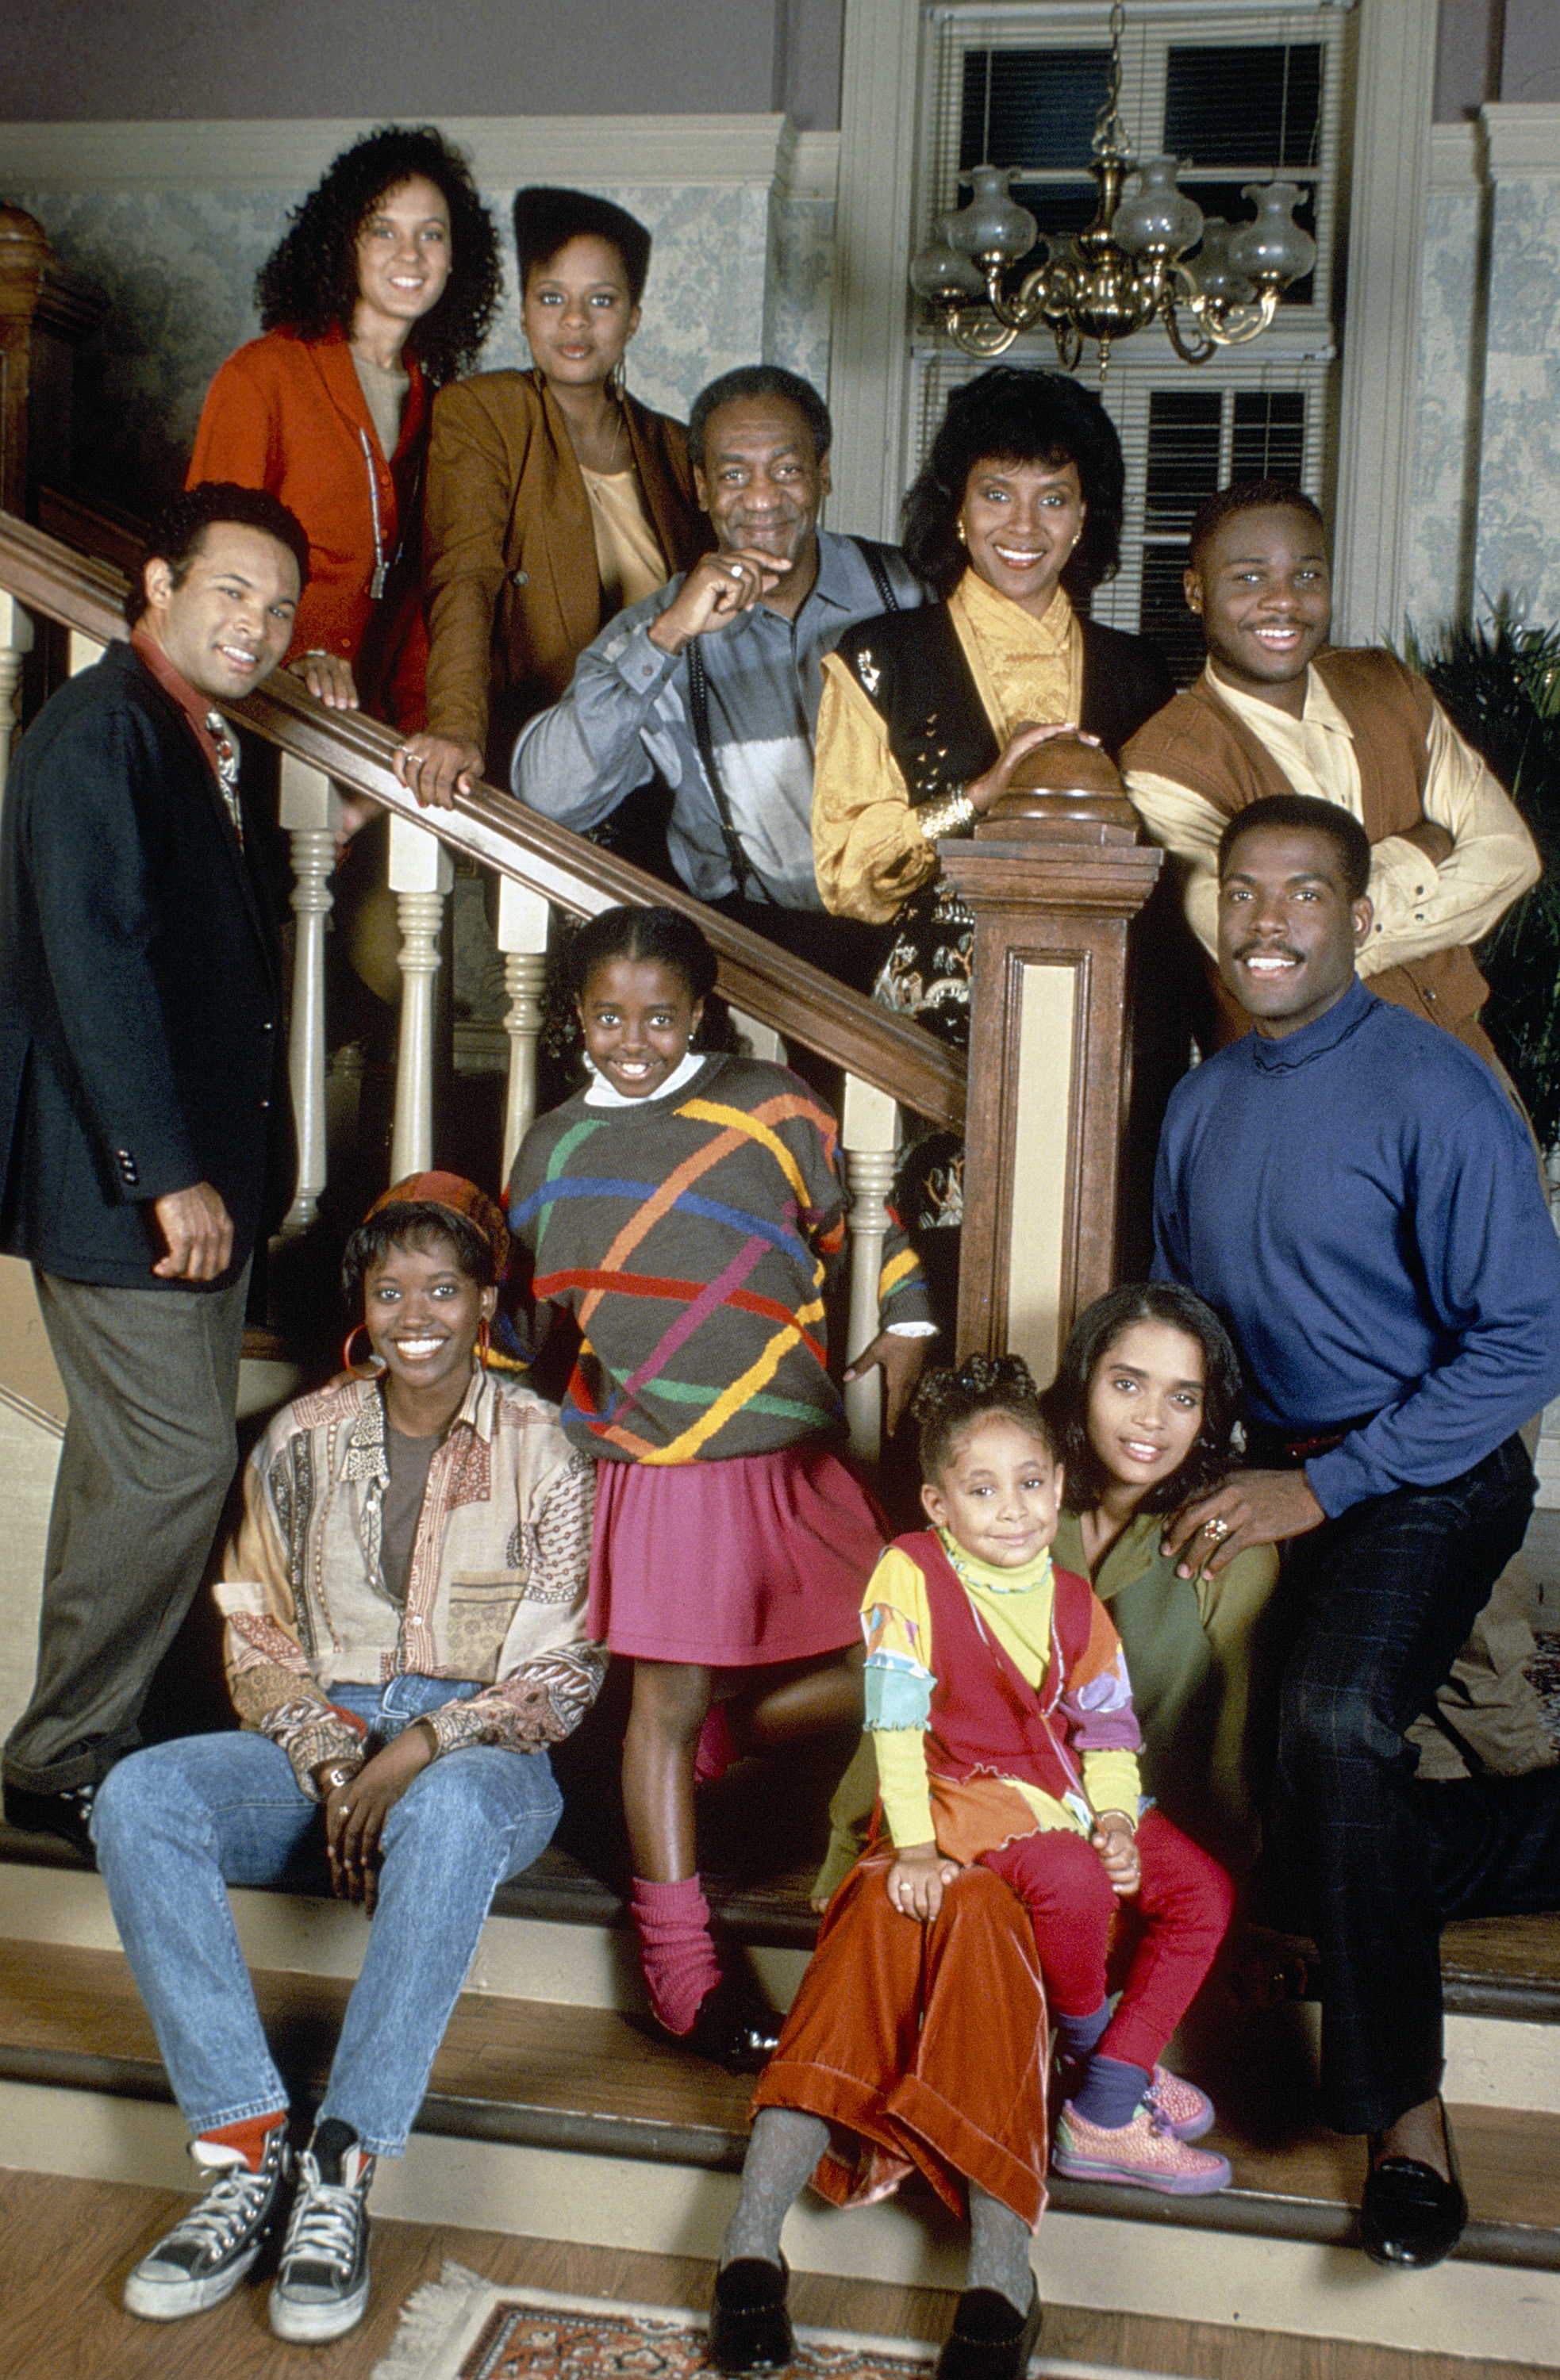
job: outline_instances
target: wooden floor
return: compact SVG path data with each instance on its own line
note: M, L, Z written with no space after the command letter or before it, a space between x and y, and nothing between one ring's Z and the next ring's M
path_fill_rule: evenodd
M701 2262L591 2250L491 2233L387 2221L373 2226L373 2293L366 2321L350 2337L325 2348L288 2348L273 2339L265 2322L264 2284L244 2285L225 2305L173 2325L140 2323L120 2309L124 2276L188 2203L165 2191L0 2171L0 2374L4 2380L365 2380L390 2345L404 2299L452 2259L494 2281L591 2296L698 2308L708 2302L711 2267ZM1200 2380L1554 2380L1537 2367L1298 2340L1269 2334L1051 2307L1042 2342L1046 2356ZM799 2275L792 2286L792 2309L800 2321L868 2333L936 2340L945 2334L953 2296Z

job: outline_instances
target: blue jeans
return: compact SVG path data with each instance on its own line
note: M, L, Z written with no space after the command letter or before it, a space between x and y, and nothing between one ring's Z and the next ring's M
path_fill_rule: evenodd
M193 2133L286 2109L289 2097L267 2047L225 1888L272 1884L282 1878L320 1818L319 1807L299 1790L286 1755L269 1738L248 1731L194 1737L141 1751L116 1767L99 1790L91 1823L99 1861L124 1949L149 2011L175 2094ZM417 1775L384 1823L378 1900L319 2114L346 2121L377 2156L402 2153L497 1885L529 1866L551 1840L562 1803L546 1755L474 1745L443 1755ZM336 1685L332 1699L365 1718L381 1740L476 1687L408 1675L383 1686Z
M1405 1488L1360 1503L1290 1546L1284 1582L1298 1632L1283 1679L1274 1828L1278 1850L1304 1882L1322 1970L1322 2097L1324 2119L1340 2131L1379 2131L1439 2090L1443 2060L1440 1925L1455 1910L1533 1907L1554 1836L1551 1792L1506 1810L1498 1788L1519 1780L1476 1779L1473 1791L1418 1784L1407 1731L1444 1680L1500 1572L1522 1541L1534 1492L1533 1474L1520 1439L1514 1437L1469 1471L1437 1487Z

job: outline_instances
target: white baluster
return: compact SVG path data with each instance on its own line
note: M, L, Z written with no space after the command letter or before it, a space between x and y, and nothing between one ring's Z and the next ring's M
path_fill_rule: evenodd
M329 776L286 753L281 759L279 820L290 838L293 875L291 901L296 925L289 1043L289 1072L298 1149L298 1180L295 1199L283 1226L284 1236L300 1234L315 1222L327 1166L324 941L326 919L334 904L329 883L342 814L341 800Z
M731 1024L754 1060L784 1065L788 1062L783 1037L778 1031L733 1006L729 1012Z
M388 882L396 898L402 942L398 960L402 987L391 1176L397 1181L431 1167L433 1146L434 981L440 966L438 939L453 879L453 866L447 851L428 830L393 811L390 821Z
M876 1337L879 1325L879 1283L898 1136L898 1114L895 1100L877 1087L847 1073L841 1111L841 1137L851 1199L849 1246L847 1355L853 1359ZM845 1403L852 1451L867 1465L876 1465L882 1439L882 1374L876 1370L845 1389Z
M16 597L0 589L0 796L3 793L16 718L16 701L24 658L33 646L33 627L31 619Z
M510 1002L504 1022L511 1044L503 1140L503 1178L506 1184L518 1147L536 1113L537 1045L542 1020L542 994L545 973L550 908L545 898L506 877L499 878L496 944L503 956L505 980Z

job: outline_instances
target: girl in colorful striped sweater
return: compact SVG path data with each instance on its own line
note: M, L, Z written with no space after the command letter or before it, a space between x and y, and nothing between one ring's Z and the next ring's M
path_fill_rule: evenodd
M859 1603L885 1535L875 1503L834 1449L844 1433L839 1392L828 1370L823 1288L844 1243L847 1203L832 1112L782 1067L691 1049L716 965L699 929L672 909L615 909L592 920L574 943L571 976L591 1081L534 1126L521 1147L510 1184L511 1227L530 1259L538 1332L567 1317L579 1339L561 1417L571 1441L598 1458L598 1501L591 1585L591 1630L635 1665L622 1777L641 1960L656 2018L666 2033L739 2071L763 2064L779 2021L723 1978L696 1865L694 1774L716 1776L732 1757L860 1719ZM917 1261L896 1229L884 1245L880 1332L852 1369L884 1368L890 1427L916 1384L932 1325Z

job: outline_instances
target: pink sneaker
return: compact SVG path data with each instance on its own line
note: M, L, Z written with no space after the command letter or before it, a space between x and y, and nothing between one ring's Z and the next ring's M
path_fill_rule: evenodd
M1216 2119L1213 2103L1205 2094L1187 2080L1155 2065L1144 2099L1152 2113L1156 2108L1178 2141L1188 2142L1201 2138L1213 2126Z
M1091 2125L1067 2102L1058 2120L1052 2162L1054 2171L1067 2178L1119 2181L1178 2195L1212 2194L1227 2186L1233 2178L1228 2161L1217 2154L1200 2150L1177 2139L1162 2115L1141 2104L1128 2125L1113 2129Z

